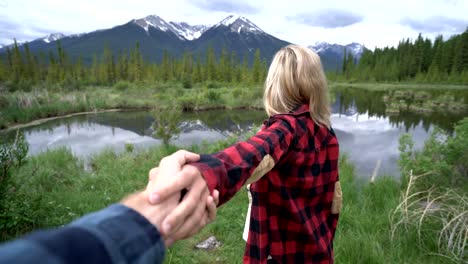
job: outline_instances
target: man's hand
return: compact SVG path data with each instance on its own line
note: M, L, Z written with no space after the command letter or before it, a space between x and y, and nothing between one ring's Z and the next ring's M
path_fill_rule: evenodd
M169 199L167 202L156 205L153 205L148 202L148 195L144 192L139 192L132 194L123 199L122 204L130 208L131 208L139 213L143 216L160 231L161 229L161 224L164 218L177 206L177 202L169 202Z
M177 152L162 159L158 167L151 170L149 176L150 181L146 191L150 203L155 204L180 202L181 191L187 191L179 205L169 215L163 222L160 231L165 236L167 245L171 245L174 241L190 237L216 218L216 207L219 202L219 191L214 191L211 197L205 181L198 170L194 167L189 165L182 166L189 162L194 162L199 160L199 155L186 151L177 151Z
M206 225L214 220L216 216L216 206L219 201L219 195L218 191L213 192L213 197L210 197L208 188L204 179L196 167L189 165L185 165L180 173L167 179L169 181L163 185L155 185L152 189L152 195L150 196L150 202L156 204L161 201L165 200L172 197L183 190L187 190L187 192L178 206L169 215L163 222L162 232L168 239L166 244L170 244L174 241L189 237L196 233ZM157 201L151 199L153 197L158 197ZM157 172L159 174L162 168L159 168ZM214 201L215 206L212 205Z

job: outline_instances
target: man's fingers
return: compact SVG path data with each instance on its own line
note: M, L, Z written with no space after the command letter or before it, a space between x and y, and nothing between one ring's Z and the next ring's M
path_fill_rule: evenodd
M184 160L184 161L181 165L192 162L196 162L199 161L200 157L200 155L195 153L190 152L185 150L178 150L183 154Z
M175 230L181 226L187 220L188 216L192 215L195 210L199 207L203 207L203 210L206 210L206 205L205 198L208 194L208 190L205 183L203 179L199 179L187 193L180 204L170 213L163 222L163 234L167 236L170 235L172 230ZM199 199L203 196L203 200Z
M152 169L151 169L149 173L149 181L152 181L157 176L159 169L160 168L156 167Z
M173 239L177 240L184 239L188 237L193 233L195 233L199 231L204 225L202 225L204 215L207 209L203 206L198 206L193 213L189 217L170 237Z
M187 175L189 176L184 175L180 172L174 176L173 179L167 179L167 182L160 182L155 186L151 186L149 192L149 203L156 204L167 199L169 197L176 193L181 191L192 185L194 178L192 175Z
M150 203L157 203L158 201L162 201L166 199L170 196L185 189L191 189L195 181L203 182L206 187L206 184L203 178L197 168L189 165L185 165L183 169L174 176L168 179L161 184L158 183L158 186L152 185L150 197ZM161 168L158 169L161 170Z

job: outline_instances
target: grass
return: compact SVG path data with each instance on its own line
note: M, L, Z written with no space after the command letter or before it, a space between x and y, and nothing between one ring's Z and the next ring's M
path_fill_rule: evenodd
M160 147L136 153L132 152L116 154L108 150L92 158L90 171L84 170L81 161L76 159L67 149L57 149L29 158L25 165L14 171L14 180L3 203L2 220L0 227L0 236L2 240L10 239L29 231L40 228L60 226L91 211L98 210L145 186L148 170L156 165L162 157L176 151L175 147ZM419 248L418 233L414 230L392 236L392 224L391 217L400 200L401 184L389 177L378 177L374 183L364 182L355 177L354 168L346 158L342 158L340 164L340 173L345 201L336 236L335 245L336 263L436 263L445 262L444 258L429 254ZM241 239L248 201L246 191L240 191L229 203L219 209L217 220L208 226L199 235L184 241L179 241L167 251L165 263L241 263L245 242ZM194 249L194 245L213 235L224 244L219 248L208 252ZM234 139L226 141L210 145L195 146L191 150L199 152L210 152L234 143Z
M88 87L73 91L49 90L42 88L38 88L30 92L17 92L11 93L5 92L0 95L0 129L4 129L17 124L23 124L34 120L65 115L74 113L112 109L155 109L153 110L178 108L182 110L189 111L222 108L232 109L237 108L262 108L262 90L261 86L241 87L230 84L213 86L216 88L208 88L203 83L188 90L177 84L167 84L141 85L129 84L124 86L118 85L111 87Z

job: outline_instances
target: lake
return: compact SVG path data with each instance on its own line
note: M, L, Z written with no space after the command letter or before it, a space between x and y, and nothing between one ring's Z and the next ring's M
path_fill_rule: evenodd
M113 112L89 114L57 119L22 129L30 146L28 155L33 155L52 148L67 146L76 155L86 160L91 155L108 148L118 152L124 151L126 145L131 144L136 149L143 149L168 141L181 147L212 142L238 135L259 127L267 116L263 111L247 110L212 110L192 113L168 113L137 111L127 112ZM400 176L397 162L399 155L398 147L399 137L404 133L411 133L415 142L415 147L419 149L436 125L450 132L453 124L462 119L467 113L451 113L443 111L428 113L401 112L389 114L385 106L385 92L377 91L373 92L357 89L337 89L334 93L332 123L339 140L341 153L346 153L351 161L355 164L358 176L369 178L375 170L381 175Z

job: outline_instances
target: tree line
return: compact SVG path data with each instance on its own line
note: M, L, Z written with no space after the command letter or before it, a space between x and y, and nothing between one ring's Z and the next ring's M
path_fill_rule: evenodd
M445 82L468 84L468 28L462 34L456 35L446 40L440 35L433 41L427 38L423 38L421 34L413 41L409 39L401 40L397 47L393 47L377 48L373 51L369 50L364 51L358 63L351 53L345 54L343 60L342 74L337 77L347 80L387 82L387 81Z
M71 58L62 47L61 42L57 41L56 50L50 50L46 55L43 51L36 54L31 52L27 43L21 48L15 40L11 48L7 48L5 55L0 58L0 83L6 83L11 90L19 89L24 90L34 85L43 83L50 84L112 85L120 81L142 83L180 81L188 88L193 84L207 81L230 82L249 84L261 83L266 78L267 68L267 61L261 58L260 49L255 50L253 63L249 63L249 58L247 53L243 55L242 59L234 52L229 52L224 47L218 56L212 47L208 47L204 56L186 51L180 56L176 57L164 51L162 61L158 63L149 61L144 59L138 42L129 50L124 50L114 54L106 44L101 55L95 54L91 62L84 62L83 57Z

